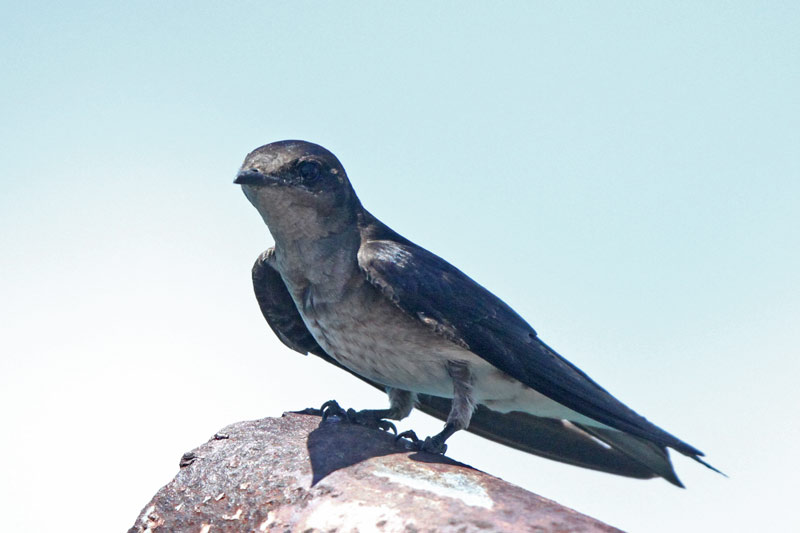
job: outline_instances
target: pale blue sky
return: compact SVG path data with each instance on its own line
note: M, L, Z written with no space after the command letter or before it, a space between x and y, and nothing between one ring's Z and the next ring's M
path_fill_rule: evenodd
M727 480L679 456L675 459L685 492L660 481L628 480L549 462L466 435L452 437L451 456L616 526L634 531L785 530L798 525L790 483L800 472L798 455L800 279L800 8L793 2L577 3L369 3L243 2L239 3L73 2L6 6L0 25L0 325L0 418L4 467L0 503L8 530L123 530L152 495L176 473L178 457L229 423L319 404L332 397L355 408L382 406L382 397L332 368L285 349L265 326L252 295L248 271L258 253L272 243L265 227L231 179L248 150L267 142L295 137L323 144L339 156L366 208L398 231L446 258L510 303L549 343L637 411L707 453L708 460L732 476ZM417 414L400 426L431 434L439 424Z

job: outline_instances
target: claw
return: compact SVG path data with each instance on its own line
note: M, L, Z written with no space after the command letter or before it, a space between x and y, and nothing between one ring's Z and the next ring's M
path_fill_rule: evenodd
M440 442L434 437L427 437L420 447L420 451L422 451L434 454L445 455L447 448L447 444Z
M395 424L387 420L382 419L377 422L378 428L382 430L387 432L391 430L396 436L398 432Z
M416 446L419 446L421 442L413 430L408 430L396 435L395 441L398 441L404 439L408 440Z
M407 430L395 436L395 441L405 439L411 442L409 444L414 450L443 455L447 449L447 445L435 437L437 436L427 437L424 441L419 438L413 430Z
M319 410L324 421L330 417L336 417L342 421L371 428L379 429L385 431L391 431L397 436L397 430L395 425L391 422L382 418L390 411L386 410L367 410L357 411L351 408L344 410L335 400L331 400L324 403Z
M341 419L347 419L347 412L339 406L338 402L334 400L329 400L322 405L320 409L322 413L322 421L326 420L330 417L337 417Z
M351 408L347 410L346 415L348 422L366 427L380 429L386 431L392 430L396 435L397 431L393 423L383 418L380 411L368 410L357 411Z

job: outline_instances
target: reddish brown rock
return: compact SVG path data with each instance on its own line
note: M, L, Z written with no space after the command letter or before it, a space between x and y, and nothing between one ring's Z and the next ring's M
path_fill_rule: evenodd
M494 531L545 532L610 532L619 530L446 457L409 451L390 434L336 421L321 423L318 416L287 414L280 418L243 422L226 427L210 441L180 458L182 467L174 479L147 504L129 533L192 532L198 533L267 531L332 532L372 531L401 532L490 532Z

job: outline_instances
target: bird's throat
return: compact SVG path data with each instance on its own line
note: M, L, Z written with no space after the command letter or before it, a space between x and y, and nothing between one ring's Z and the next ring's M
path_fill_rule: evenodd
M275 241L276 266L290 289L303 290L310 285L334 291L341 289L337 286L359 272L357 259L360 237L356 231L349 230L337 233L331 233L323 237L314 239L308 238L286 239L280 238L273 233Z

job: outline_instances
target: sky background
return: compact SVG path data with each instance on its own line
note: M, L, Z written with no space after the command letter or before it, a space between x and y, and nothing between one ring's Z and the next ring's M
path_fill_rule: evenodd
M35 2L5 6L0 24L0 419L3 466L0 497L4 528L10 531L121 531L129 528L149 498L177 472L179 457L230 423L318 405L331 398L358 409L385 405L382 395L321 361L289 351L268 331L252 294L249 269L258 254L272 243L266 227L232 180L246 153L264 143L293 138L318 142L338 155L365 207L396 230L447 259L509 303L536 328L542 338L635 410L707 453L707 460L731 476L728 480L679 455L674 459L686 491L659 480L630 480L538 459L461 432L450 440L450 456L623 529L648 532L788 530L800 525L795 511L799 429L800 219L800 6L797 2L557 3L530 2L346 3L278 2L134 2ZM431 435L441 424L417 413L398 426Z

